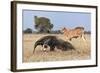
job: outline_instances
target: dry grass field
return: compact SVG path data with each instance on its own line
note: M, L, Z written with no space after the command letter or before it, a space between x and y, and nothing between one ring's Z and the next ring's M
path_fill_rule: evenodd
M85 42L81 39L80 38L74 39L73 38L71 42L70 42L74 47L76 50L77 51L73 50L65 51L58 50L56 49L55 51L51 52L49 51L49 47L44 53L43 48L44 47L38 46L37 47L34 54L33 53L34 43L40 38L47 35L54 35L60 38L65 40L62 34L23 34L23 62L38 62L53 61L57 61L72 60L83 60L90 59L91 57L91 44L90 35L88 34L85 35L86 39L86 42Z

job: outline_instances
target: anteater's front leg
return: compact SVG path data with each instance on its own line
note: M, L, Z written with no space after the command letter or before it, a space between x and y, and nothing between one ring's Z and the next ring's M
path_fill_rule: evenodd
M56 46L50 46L50 51L54 51L55 47Z

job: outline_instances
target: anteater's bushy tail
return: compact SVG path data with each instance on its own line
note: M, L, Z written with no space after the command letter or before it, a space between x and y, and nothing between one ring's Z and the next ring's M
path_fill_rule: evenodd
M75 50L75 49L72 44L66 41L64 42L63 43L63 50Z

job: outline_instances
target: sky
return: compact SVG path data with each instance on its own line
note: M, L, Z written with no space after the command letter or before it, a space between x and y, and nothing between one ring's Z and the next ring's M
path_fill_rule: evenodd
M65 11L67 12L55 11L43 11L29 10L23 10L22 15L22 20L23 30L28 29L26 28L30 28L34 31L36 31L36 29L34 27L35 23L34 20L34 16L43 17L49 18L51 22L54 26L52 30L61 30L61 28L66 27L67 28L74 29L76 27L80 26L84 27L86 31L90 31L91 29L91 13L81 12L69 12Z

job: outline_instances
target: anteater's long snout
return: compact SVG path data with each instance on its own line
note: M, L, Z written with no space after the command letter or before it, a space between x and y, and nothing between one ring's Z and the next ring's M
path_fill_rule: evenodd
M34 46L33 52L34 54L35 50L36 46L35 48Z
M34 45L33 54L35 51L36 46L37 48L37 41Z
M35 41L33 52L34 53L37 46L42 44L38 41L36 43Z

